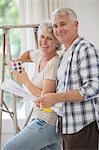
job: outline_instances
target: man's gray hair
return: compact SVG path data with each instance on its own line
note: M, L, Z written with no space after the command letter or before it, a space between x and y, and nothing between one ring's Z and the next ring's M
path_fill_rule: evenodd
M68 15L70 17L71 21L73 21L77 20L77 16L74 10L70 8L59 8L55 10L51 15L51 19L52 21L54 17L59 16Z

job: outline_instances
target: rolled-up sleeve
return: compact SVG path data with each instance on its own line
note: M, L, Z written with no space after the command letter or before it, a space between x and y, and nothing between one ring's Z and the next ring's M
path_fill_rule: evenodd
M87 100L94 98L99 96L99 50L97 50L94 48L90 46L88 47L87 47L84 49L82 49L79 59L79 72L81 77L82 85L81 87L80 85L80 92L83 97L84 95L84 99Z

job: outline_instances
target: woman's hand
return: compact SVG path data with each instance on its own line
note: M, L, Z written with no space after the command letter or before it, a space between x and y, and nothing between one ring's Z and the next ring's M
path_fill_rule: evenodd
M12 72L14 76L14 80L22 84L26 84L27 83L29 79L27 75L27 74L24 69L23 69L21 73L17 72L19 71L14 71Z
M15 67L16 68L20 67L22 67L18 65L19 61L21 66L22 64L22 62L20 58L16 58L18 59L10 60L10 62L8 64L11 74L12 73Z
M58 102L58 94L54 93L50 93L48 94L47 94L43 96L38 98L36 102L36 105L40 107L47 107L47 108L52 106Z

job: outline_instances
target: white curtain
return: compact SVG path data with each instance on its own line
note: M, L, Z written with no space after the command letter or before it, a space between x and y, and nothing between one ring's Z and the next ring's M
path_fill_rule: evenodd
M51 12L57 8L60 7L64 6L65 0L16 0L18 4L20 15L21 20L21 24L38 24L43 22L41 21L48 20L50 19ZM34 47L35 49L35 44L32 42L34 42L33 37L33 33L31 29L26 29L28 30L23 30L22 33L22 48L23 50L30 49Z
M50 18L51 12L57 8L60 7L64 6L64 1L66 0L16 0L18 5L21 21L22 26L24 24L37 24L41 23L45 20L49 20ZM35 40L33 38L33 30L28 28L29 29L22 29L20 30L21 34L21 50L23 51L29 49L35 48ZM30 77L31 78L33 74L32 73L34 72L32 71L31 73L31 67L33 71L33 63L26 66L26 70L28 70L28 74ZM25 112L27 115L30 109L31 106L32 108L32 104L27 103L26 106Z

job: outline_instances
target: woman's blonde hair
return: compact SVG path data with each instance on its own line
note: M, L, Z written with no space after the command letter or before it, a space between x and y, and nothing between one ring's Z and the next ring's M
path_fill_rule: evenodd
M48 33L53 34L55 36L53 32L53 27L51 22L44 22L40 24L38 28L38 36L41 34L42 31L45 30L48 31ZM60 43L57 45L56 50L60 50L61 49L61 44ZM55 38L56 38L56 37Z

